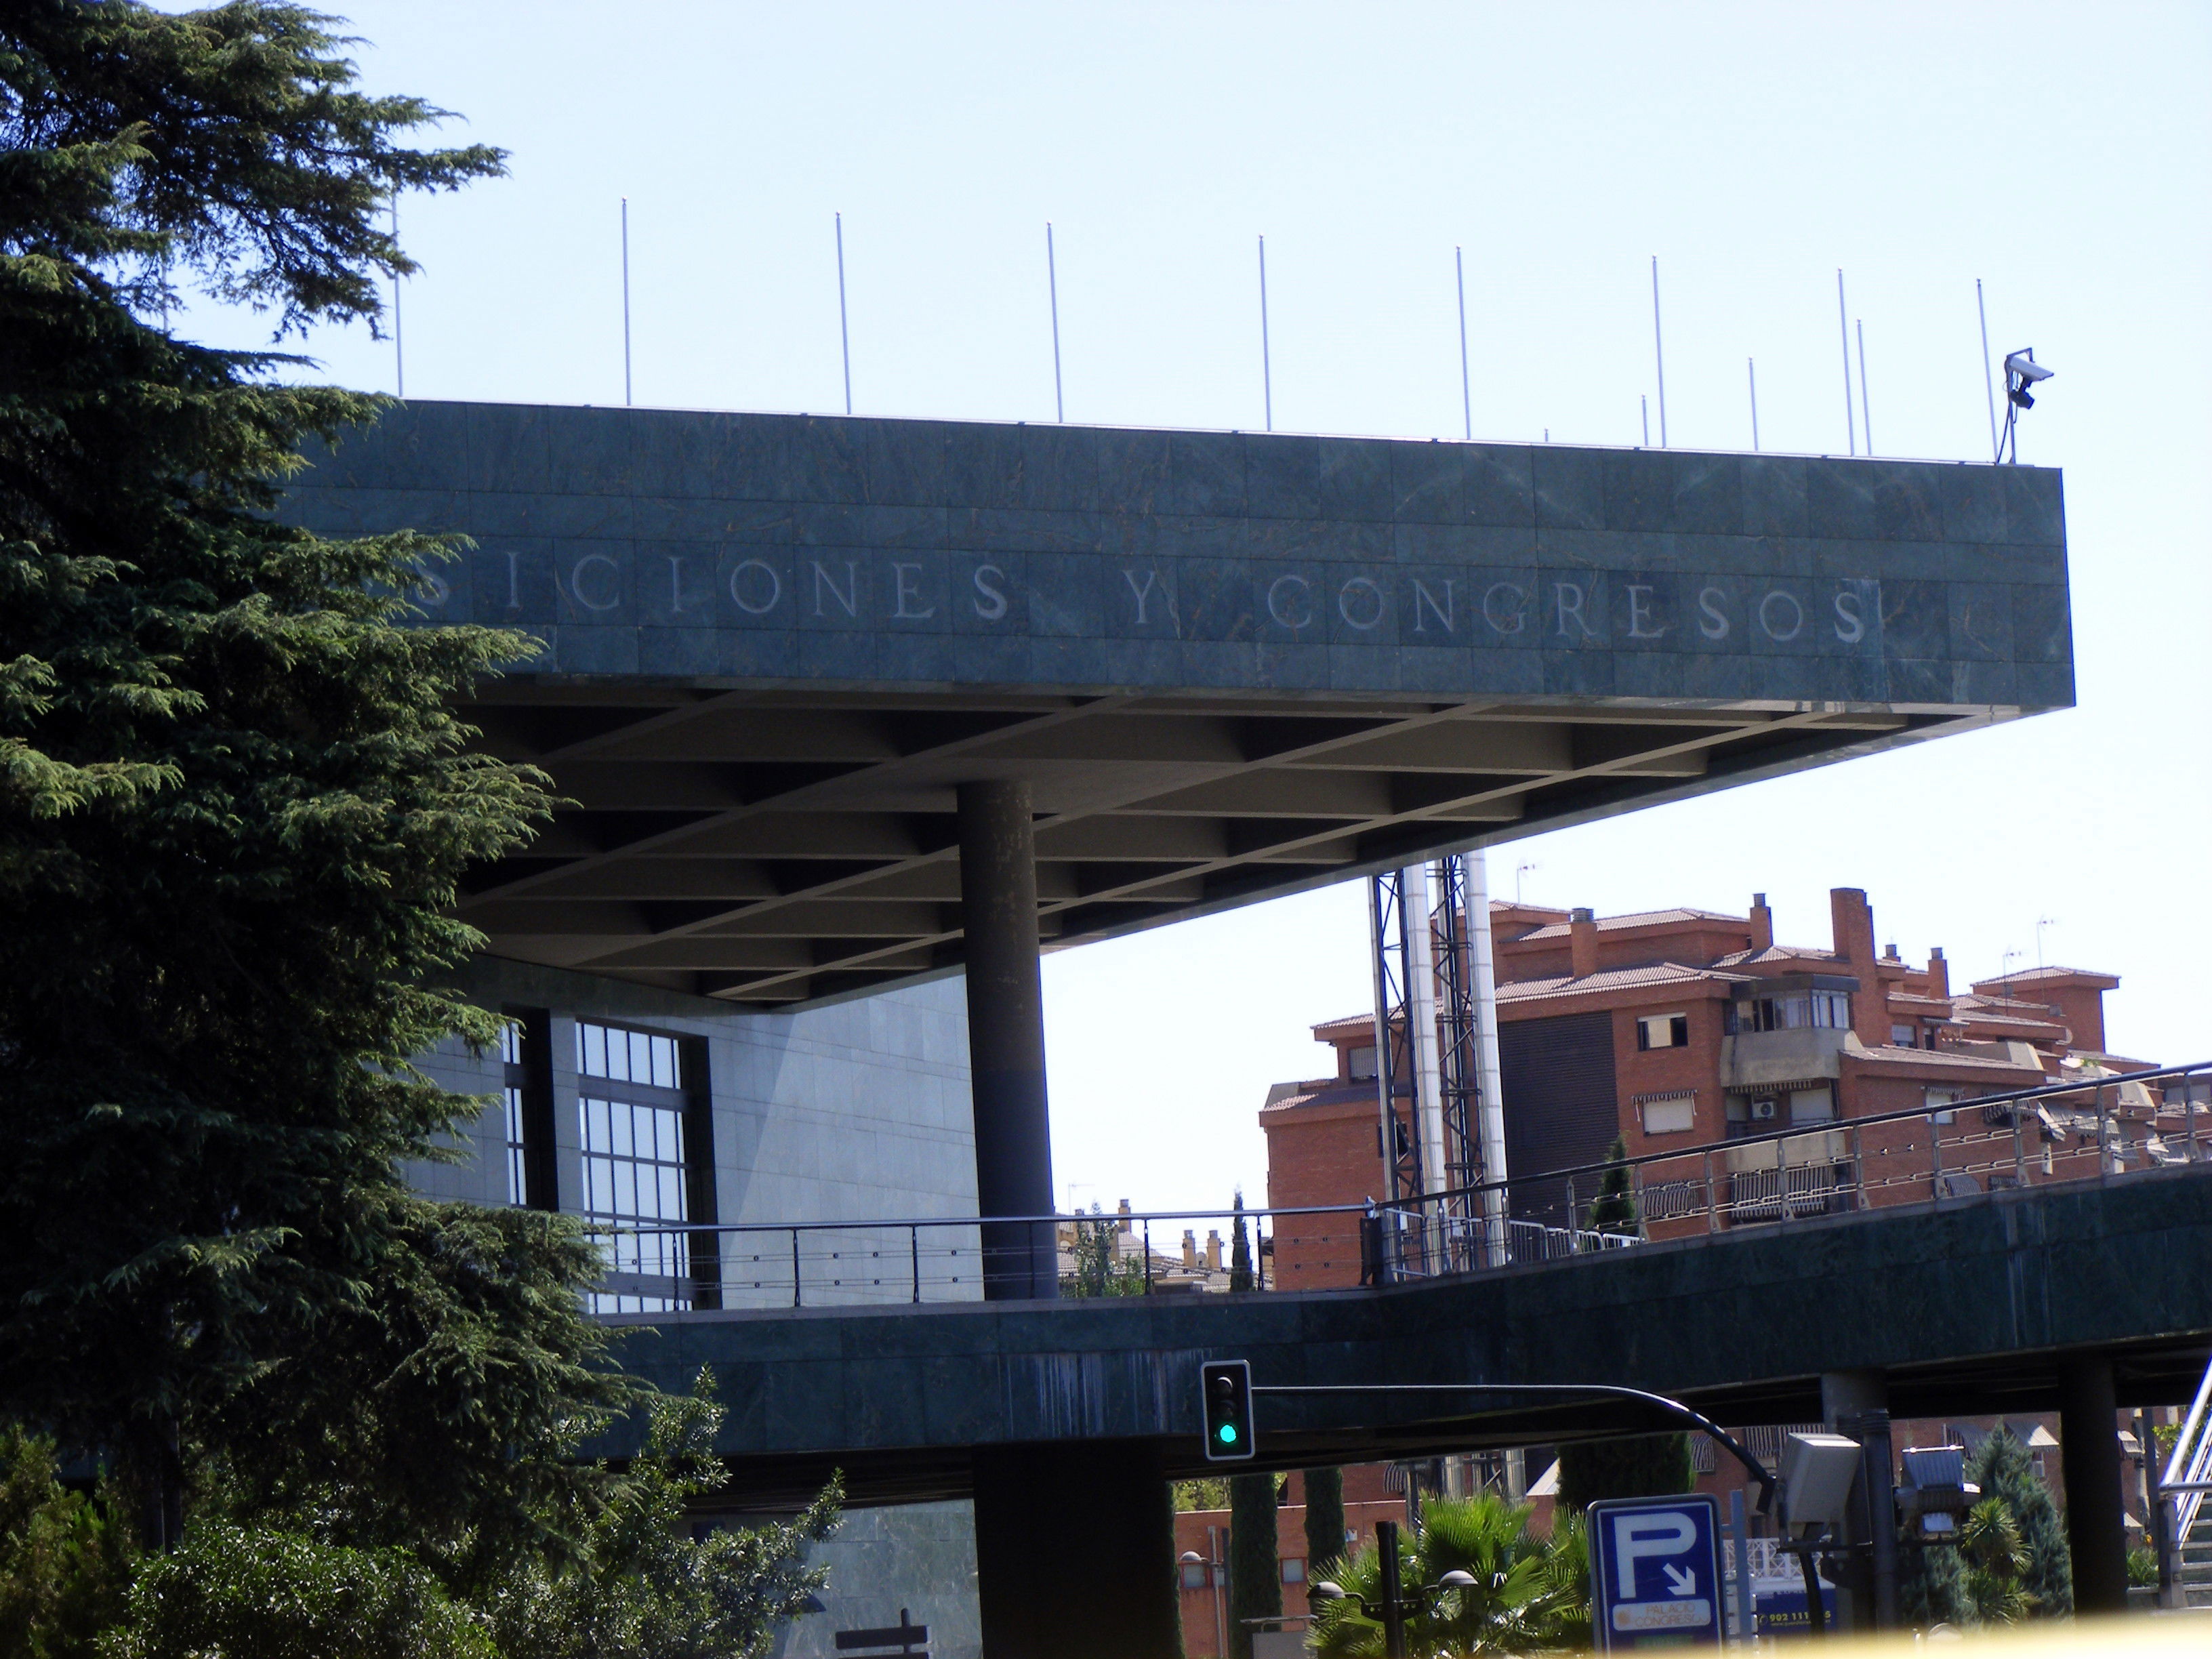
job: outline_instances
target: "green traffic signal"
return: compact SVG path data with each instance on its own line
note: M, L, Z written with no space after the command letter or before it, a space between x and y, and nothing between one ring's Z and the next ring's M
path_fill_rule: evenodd
M1248 1361L1207 1362L1201 1366L1201 1400L1205 1430L1204 1449L1207 1461L1244 1461L1254 1455L1251 1416L1251 1382Z

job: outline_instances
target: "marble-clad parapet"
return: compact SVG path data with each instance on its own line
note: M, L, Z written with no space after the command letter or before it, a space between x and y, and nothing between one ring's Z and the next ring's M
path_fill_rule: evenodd
M2047 708L2073 701L2061 475L2045 469L1878 460L971 423L415 402L351 437L298 481L295 512L332 534L406 526L468 535L474 548L427 574L418 600L428 617L517 625L546 642L531 673L890 686L1712 699Z

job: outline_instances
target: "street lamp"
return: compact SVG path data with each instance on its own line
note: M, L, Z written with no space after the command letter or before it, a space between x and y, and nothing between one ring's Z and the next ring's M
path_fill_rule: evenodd
M1222 1605L1219 1567L1223 1565L1218 1558L1210 1562L1207 1558L1194 1551L1187 1550L1179 1556L1179 1564L1186 1567L1195 1565L1206 1571L1207 1581L1211 1587L1217 1632L1217 1654L1225 1659L1226 1652L1225 1622ZM1214 1528L1207 1528L1210 1539Z
M1383 1628L1385 1659L1406 1659L1405 1625L1408 1613L1425 1618L1433 1615L1437 1604L1447 1593L1475 1588L1478 1580L1463 1570L1452 1569L1434 1583L1407 1589L1401 1578L1398 1524L1388 1521L1377 1522L1376 1530L1382 1594L1376 1601L1352 1596L1334 1581L1319 1580L1308 1589L1309 1601L1317 1604L1349 1599L1357 1601L1365 1616L1378 1620Z

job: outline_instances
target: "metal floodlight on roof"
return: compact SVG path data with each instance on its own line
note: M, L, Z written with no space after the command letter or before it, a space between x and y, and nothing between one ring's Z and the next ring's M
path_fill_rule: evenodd
M2000 438L1996 459L2003 460L2008 445L2013 462L2017 463L2017 416L2021 412L2033 408L2036 400L2029 388L2052 377L2055 372L2035 362L2032 347L2008 355L2004 361L2008 401L2003 431Z
M1860 1443L1841 1435L1822 1432L1789 1435L1781 1473L1784 1525L1801 1537L1808 1537L1823 1528L1843 1525L1849 1499L1863 1458Z

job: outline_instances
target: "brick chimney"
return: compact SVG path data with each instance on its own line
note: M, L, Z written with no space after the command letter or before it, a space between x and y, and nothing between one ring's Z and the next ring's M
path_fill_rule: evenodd
M1570 912L1571 964L1572 975L1578 979L1591 975L1598 970L1598 935L1594 910L1589 908L1577 908Z
M1950 996L1948 962L1942 946L1931 948L1927 970L1929 996L1948 1001Z
M1754 951L1763 951L1771 948L1773 942L1773 930L1771 912L1765 893L1754 893L1748 918L1750 948Z
M1833 889L1831 893L1832 952L1848 963L1847 971L1858 981L1858 988L1852 995L1853 1026L1862 1042L1870 1047L1884 1046L1888 1042L1888 1013L1884 988L1877 969L1877 958L1870 905L1863 889Z

